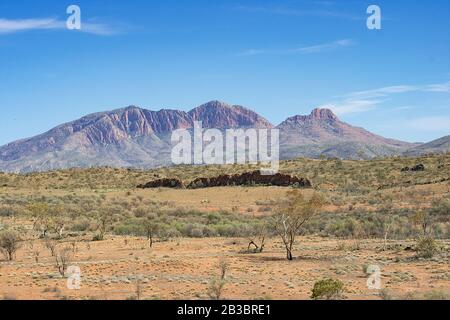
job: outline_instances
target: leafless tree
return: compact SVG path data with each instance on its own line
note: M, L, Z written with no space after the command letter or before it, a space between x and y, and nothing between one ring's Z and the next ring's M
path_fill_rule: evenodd
M67 247L65 247L57 251L55 256L56 266L60 274L64 277L68 266L69 266L72 256L72 252L71 248Z
M55 257L55 251L57 243L56 241L48 238L45 238L45 244L46 248L50 251L52 257Z
M252 246L254 247L254 252L259 252L259 253L263 252L265 246L265 242L267 234L267 228L266 224L263 223L255 228L254 232L252 234L249 238L249 242L247 250L249 251Z
M276 209L275 213L272 218L272 224L276 234L280 236L282 240L286 250L288 260L293 260L293 256L292 254L294 242L302 227L325 205L325 200L323 196L315 192L310 199L306 200L301 192L297 190L293 190L288 192L286 199L280 202Z
M98 231L99 232L97 238L99 240L104 240L104 237L108 229L108 228L112 221L112 216L111 218L110 213L105 210L97 214Z

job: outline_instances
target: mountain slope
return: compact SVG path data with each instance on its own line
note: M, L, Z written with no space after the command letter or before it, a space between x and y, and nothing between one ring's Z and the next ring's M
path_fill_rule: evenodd
M445 153L449 153L450 151L450 136L446 136L436 140L417 146L407 150L404 154L408 156L416 156L434 153L432 154Z
M89 167L100 166L148 168L171 165L171 131L178 129L192 129L195 121L202 121L203 128L217 128L221 129L234 128L274 128L271 123L256 113L241 106L233 106L217 101L211 101L188 112L173 110L152 111L132 106L126 108L92 114L71 122L59 126L38 136L13 142L0 148L0 170L5 171L20 172L43 171L73 167ZM282 159L300 156L317 158L322 155L343 158L368 158L401 153L414 146L405 142L380 137L361 128L354 127L341 121L329 109L315 109L310 115L291 117L277 127L280 131L280 150Z
M329 109L314 109L311 114L306 116L298 115L287 119L277 127L280 131L280 141L283 158L290 158L298 156L317 157L322 155L330 157L349 158L357 159L362 158L369 158L397 154L402 151L413 146L409 143L382 137L374 134L362 128L352 126L339 120L337 116Z
M151 111L133 106L116 110L88 115L78 120L61 125L43 134L34 137L13 142L0 148L0 170L6 171L21 172L39 171L75 167L107 166L124 167L152 167L171 164L170 159L171 148L170 133L175 129L192 129L195 121L203 121L203 128L219 128L246 127L271 128L272 126L268 121L252 111L240 106L233 106L217 101L211 101L189 112L174 110Z

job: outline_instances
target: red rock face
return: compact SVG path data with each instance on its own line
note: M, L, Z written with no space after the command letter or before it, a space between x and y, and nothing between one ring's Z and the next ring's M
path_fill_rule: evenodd
M189 114L193 121L202 121L202 126L205 128L216 128L220 129L233 128L243 128L247 127L258 128L271 128L274 126L265 119L254 112L241 106L233 106L217 101L212 101L190 111Z
M276 127L281 130L281 143L304 144L322 142L332 142L332 143L349 141L354 142L360 142L370 144L383 144L402 147L403 146L409 146L410 144L400 141L385 138L374 134L362 128L352 126L342 121L330 110L317 108L312 111L309 116L299 115L289 118Z
M92 114L75 121L59 126L39 136L33 138L15 142L0 148L0 160L9 161L41 152L52 151L57 148L64 148L68 146L87 148L94 146L106 146L112 144L118 144L122 141L132 138L143 137L155 134L165 134L177 129L186 129L193 128L195 121L203 121L203 128L238 128L242 127L271 128L272 126L269 122L254 112L239 106L231 106L221 102L213 101L188 112L176 110L169 110L151 111L133 106L108 112Z

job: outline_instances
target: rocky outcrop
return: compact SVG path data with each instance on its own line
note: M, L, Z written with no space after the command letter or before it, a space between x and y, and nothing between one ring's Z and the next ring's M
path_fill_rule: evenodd
M401 172L420 172L425 171L425 166L423 164L419 164L415 166L410 168L411 167L405 167L401 169Z
M161 178L163 179L159 179L151 181L145 184L138 185L137 188L143 189L154 188L174 188L179 189L184 188L184 185L182 181L178 179L170 178Z
M214 187L233 186L250 186L263 185L267 186L296 187L310 188L312 186L310 181L306 179L278 173L273 175L262 175L260 171L253 171L240 174L230 175L221 175L216 177L206 178L200 178L196 179L189 184L186 188L193 189Z

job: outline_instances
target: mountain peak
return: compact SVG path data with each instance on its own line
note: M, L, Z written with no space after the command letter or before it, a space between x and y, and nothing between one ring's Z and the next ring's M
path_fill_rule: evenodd
M310 118L320 120L339 120L337 116L335 115L331 109L325 108L316 108L311 112L310 117Z
M232 105L217 100L213 100L202 105L188 112L194 121L202 120L204 128L218 128L222 129L244 127L267 128L271 128L273 127L270 122L253 111L243 107L242 106Z

